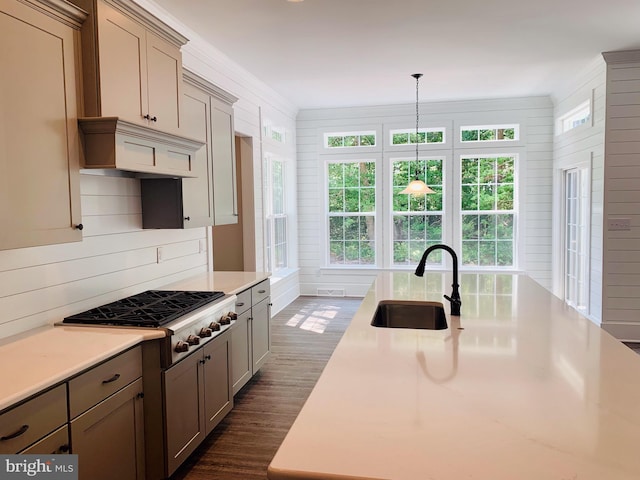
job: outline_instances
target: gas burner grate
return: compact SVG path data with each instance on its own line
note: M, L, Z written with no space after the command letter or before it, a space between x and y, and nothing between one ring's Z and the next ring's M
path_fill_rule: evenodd
M149 290L136 295L124 298L102 306L91 309L81 313L64 318L63 323L126 326L159 327L179 318L184 315L224 296L224 292L200 291L185 291Z

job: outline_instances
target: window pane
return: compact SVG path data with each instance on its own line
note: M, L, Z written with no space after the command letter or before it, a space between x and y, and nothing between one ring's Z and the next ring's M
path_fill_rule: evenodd
M439 131L437 132L427 132L427 143L442 143L443 141L443 132Z
M477 159L471 158L463 158L461 168L461 178L462 184L474 184L478 183L478 163Z
M495 196L496 185L479 185L478 208L480 210L493 210L495 207Z
M329 200L329 259L330 264L354 264L371 265L375 264L375 217L371 214L375 213L376 206L375 189L375 162L337 162L328 164L328 175L331 175L331 169L338 170L333 165L339 165L342 171L343 182L340 187L330 188L328 192Z
M461 190L462 222L462 264L482 266L514 266L515 231L514 226L515 216L513 212L515 207L515 157L488 156L479 158L461 158L461 178L463 183ZM473 164L477 165L478 177L478 184L464 184L464 180L473 180ZM472 214L481 210L482 215ZM499 210L506 213L497 213Z
M328 193L329 193L329 212L339 212L344 211L344 190L340 189L330 189Z
M329 236L330 240L342 240L344 237L344 217L329 217Z
M374 146L375 144L375 135L362 135L360 138L360 144L363 146Z
M328 163L328 182L329 188L334 188L343 187L344 185L343 168L343 164L337 163Z
M478 130L462 130L461 133L461 139L463 142L466 141L477 141L479 137L478 136Z
M461 188L461 206L462 210L478 210L478 187L475 185L463 185Z

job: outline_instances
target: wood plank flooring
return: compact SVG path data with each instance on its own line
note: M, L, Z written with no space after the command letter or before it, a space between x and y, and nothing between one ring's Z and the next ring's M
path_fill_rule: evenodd
M172 477L172 480L241 480L266 479L266 471L270 462L309 395L332 353L358 307L362 299L311 297L300 297L272 319L272 349L270 358L256 375L235 396L233 409L203 443Z

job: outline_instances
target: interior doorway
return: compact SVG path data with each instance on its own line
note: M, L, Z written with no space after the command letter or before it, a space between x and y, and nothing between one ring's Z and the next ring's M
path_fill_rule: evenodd
M214 226L212 238L213 266L214 271L255 271L255 238L253 222L254 214L253 171L253 138L236 135L235 140L236 181L238 220L236 224Z

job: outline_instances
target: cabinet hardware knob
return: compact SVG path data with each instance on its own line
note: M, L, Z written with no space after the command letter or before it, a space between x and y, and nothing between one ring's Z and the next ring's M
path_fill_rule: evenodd
M54 454L55 454L59 452L64 453L68 452L70 450L69 445L65 444L64 444L60 446L57 451L51 453Z
M136 397L141 399L144 398L144 392L139 392L136 396Z
M203 359L202 359L198 361L199 363L199 364L203 365L205 364L205 360Z
M244 305L244 302L239 302L235 304L237 305L235 306L240 306L240 307Z
M205 360L211 360L212 356L211 358L211 355L205 355Z
M190 216L188 216L183 218L185 219L183 220L190 221Z
M257 291L259 292L258 293L262 294L266 293L266 290L262 289Z
M274 305L272 303L268 303L269 308L270 307Z
M26 432L29 428L29 425L24 424L17 431L11 434L4 436L0 437L0 440L4 441L6 440L10 440L20 436Z
M154 116L150 118L151 121L156 122L157 122L157 118L158 117Z
M149 120L150 120L150 116L151 115L147 114L143 116L144 119Z
M106 384L111 383L119 379L120 378L120 374L116 373L111 377L107 379L102 381L102 384Z
M79 229L78 230L82 231L84 227L82 223L75 225L75 229Z

